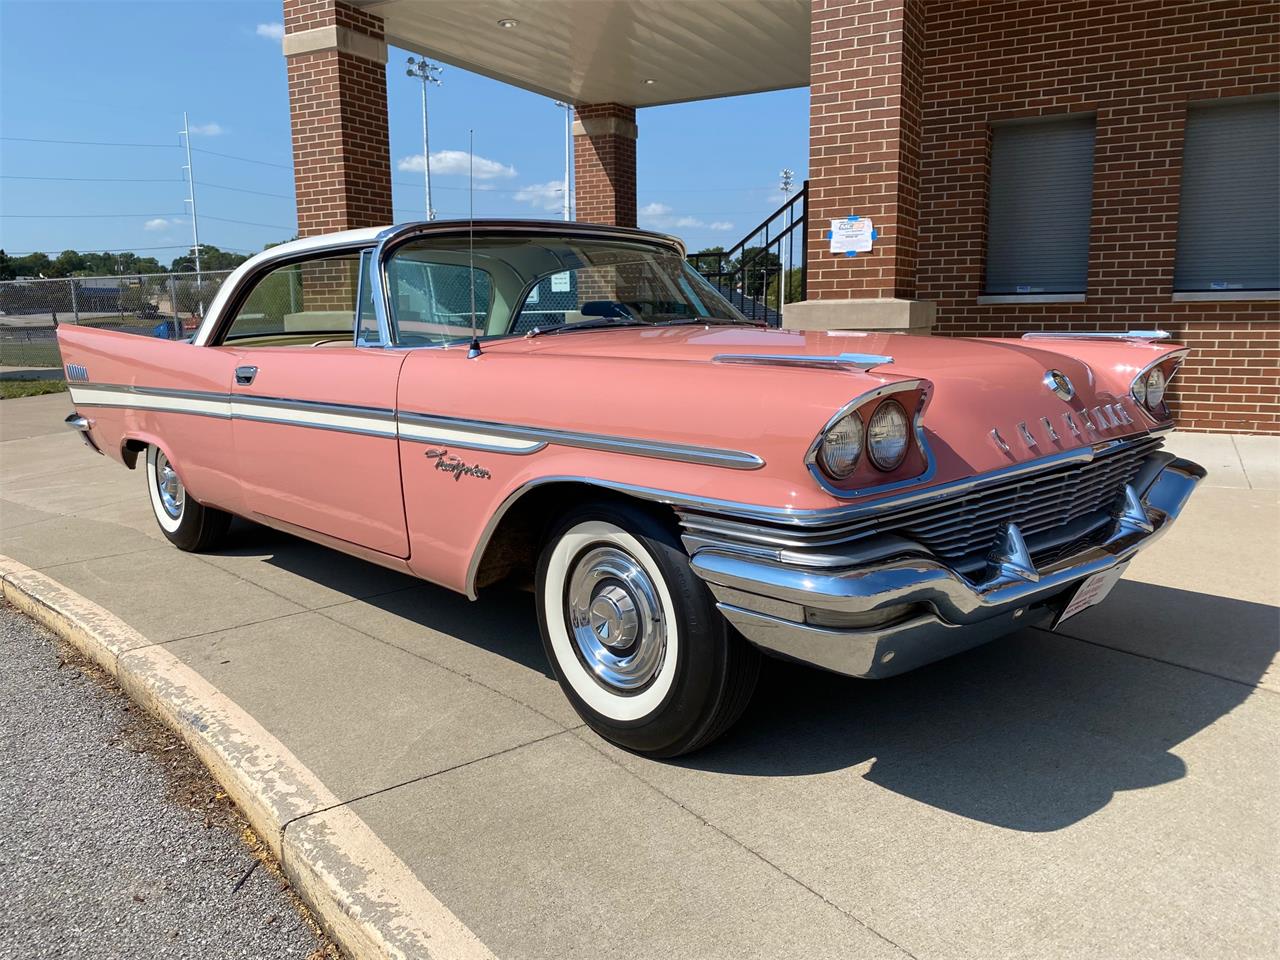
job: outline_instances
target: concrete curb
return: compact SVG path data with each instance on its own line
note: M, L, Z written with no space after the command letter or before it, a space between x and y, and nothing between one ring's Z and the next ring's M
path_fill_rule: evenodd
M280 742L237 705L161 645L154 644L106 610L41 573L0 554L0 584L5 599L71 643L115 677L128 696L173 729L201 759L275 855L295 889L346 952L356 960L400 958L457 958L461 960L495 960L483 943L429 891L369 827Z

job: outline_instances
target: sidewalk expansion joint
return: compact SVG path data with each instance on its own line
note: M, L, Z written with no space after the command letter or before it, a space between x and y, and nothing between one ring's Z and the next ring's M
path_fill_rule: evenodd
M593 732L590 739L579 737L582 742L620 770L680 809L705 826L819 900L912 960L920 959L908 949L874 927L868 922L834 901L720 826L716 825L681 801L620 762L598 743Z
M380 788L291 818L282 824L280 828L281 838L285 835L289 827L306 819L337 809L350 806L360 802L406 786L422 783L457 770L463 769L561 736L574 734L586 725L581 724L574 727L561 729L487 754L454 764L426 774Z
M1279 695L1272 690L1257 683L1253 683L1226 676L1193 666L1130 650L1115 647L1105 643L1033 625L1032 629L1051 636L1072 640L1122 655L1126 655L1186 671L1273 695Z

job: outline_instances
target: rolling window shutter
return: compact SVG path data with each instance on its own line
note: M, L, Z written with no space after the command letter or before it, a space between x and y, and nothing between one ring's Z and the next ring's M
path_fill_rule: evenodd
M1190 106L1186 119L1174 285L1174 291L1280 290L1280 97L1241 101L1223 101Z
M1092 115L1082 115L993 126L988 215L988 237L985 292L989 294L1032 294L1085 293L1087 280L1095 121Z

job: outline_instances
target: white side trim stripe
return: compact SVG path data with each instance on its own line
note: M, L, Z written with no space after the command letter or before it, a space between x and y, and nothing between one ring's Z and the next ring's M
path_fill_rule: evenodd
M201 414L226 418L231 416L231 406L228 400L143 394L119 390L69 386L73 404L120 407Z
M446 445L451 443L473 447L518 453L528 453L545 446L545 442L538 440L504 437L491 434L482 434L434 425L424 425L401 421L398 426L401 438L418 441L435 442Z

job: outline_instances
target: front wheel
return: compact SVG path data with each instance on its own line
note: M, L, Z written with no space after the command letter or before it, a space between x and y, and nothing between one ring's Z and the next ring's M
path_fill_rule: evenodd
M625 503L601 503L577 509L565 517L549 537L539 559L536 590L540 628L545 648L562 688L583 720L602 737L629 750L656 757L672 757L696 750L720 736L742 713L749 701L759 670L759 651L730 629L701 580L694 574L674 534L651 514Z
M190 497L164 451L152 444L147 450L146 477L150 500L157 522L166 538L182 550L194 552L210 549L224 536L232 519L227 513L198 503Z

